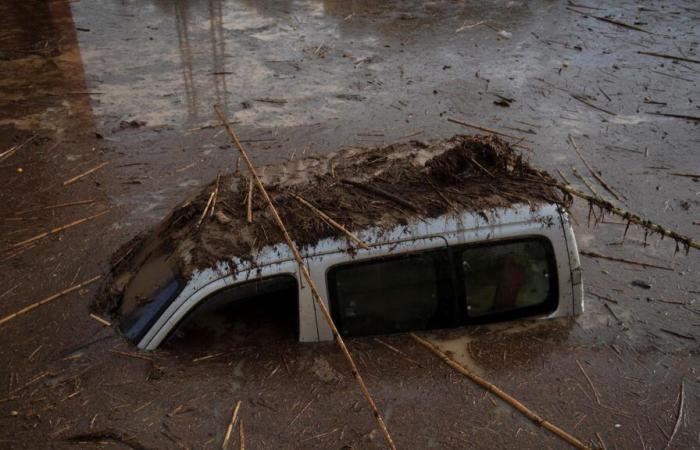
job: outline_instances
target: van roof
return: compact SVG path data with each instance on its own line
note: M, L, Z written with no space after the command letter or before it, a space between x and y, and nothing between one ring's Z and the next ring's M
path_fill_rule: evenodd
M258 168L259 174L295 242L301 247L312 246L324 238L344 238L343 234L301 203L294 195L301 197L350 230L391 229L415 219L436 217L452 213L478 212L520 204L535 206L547 203L568 206L570 198L555 187L555 180L547 173L534 168L506 142L494 136L472 136L458 135L449 139L424 142L414 140L378 148L351 148L328 154ZM123 286L147 259L156 254L167 254L170 266L175 268L185 280L195 272L234 258L251 261L260 249L282 243L283 239L258 192L252 191L252 222L247 221L247 199L251 186L249 174L238 172L224 175L206 186L190 200L178 207L153 230L124 246L116 255L112 276ZM214 190L216 199L212 214L200 221Z

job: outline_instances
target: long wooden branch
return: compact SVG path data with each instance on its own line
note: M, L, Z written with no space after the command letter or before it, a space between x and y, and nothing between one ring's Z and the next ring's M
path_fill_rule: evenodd
M619 216L631 223L635 224L652 231L671 238L684 245L686 249L691 247L696 249L700 249L700 242L689 237L668 229L636 214L618 207L599 196L593 196L580 191L570 185L563 185L557 182L556 186L572 195L576 196Z
M355 362L338 330L322 297L309 272L297 247L291 237L287 229L256 171L252 162L229 123L226 117L217 104L213 106L227 132L230 139L238 149L256 184L288 246L292 253L304 278L311 290L313 299L319 307L325 320L328 324L338 346L351 367L352 373L364 397L368 404L377 423L385 438L388 448L396 450L394 442L360 373Z
M588 446L572 435L548 421L521 403L516 399L504 391L468 369L457 362L429 341L420 337L413 333L409 333L413 339L439 357L443 362L459 372L483 388L497 396L521 413L526 417L537 425L546 429L576 448L583 450L591 450Z
M98 280L103 276L99 275L90 279L61 291L46 298L21 309L18 311L0 319L0 325L1 325L21 315L25 314L38 307L53 301L67 294L77 290Z

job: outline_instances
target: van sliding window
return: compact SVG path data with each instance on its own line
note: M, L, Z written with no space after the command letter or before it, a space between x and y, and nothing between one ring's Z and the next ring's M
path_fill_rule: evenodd
M551 243L546 238L527 238L428 250L339 265L329 269L327 278L332 316L342 335L350 336L371 335L454 327L469 324L511 319L554 312L558 304L558 285L555 259Z
M466 295L466 310L468 318L473 321L497 320L550 312L556 309L558 299L556 266L551 245L548 240L531 238L526 240L512 241L474 246L465 246L457 250L461 255L456 259L461 262L464 291Z

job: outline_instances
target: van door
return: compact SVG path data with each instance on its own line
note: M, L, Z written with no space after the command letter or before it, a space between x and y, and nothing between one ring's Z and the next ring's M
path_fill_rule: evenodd
M383 334L457 326L459 322L455 309L455 281L446 240L440 237L395 242L379 246L360 252L353 257L344 252L336 252L323 256L322 260L311 265L316 269L315 280L325 284L328 306L334 321L341 334L345 336ZM327 324L319 322L319 339L324 340L333 338Z

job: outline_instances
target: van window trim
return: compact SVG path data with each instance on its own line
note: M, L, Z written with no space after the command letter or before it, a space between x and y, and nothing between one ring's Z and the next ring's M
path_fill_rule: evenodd
M457 272L458 282L458 288L463 289L461 302L464 306L465 320L462 326L474 325L498 322L505 322L520 319L549 315L556 311L559 307L560 302L559 293L559 274L556 253L552 242L548 237L541 235L531 235L500 239L492 241L476 242L451 246L451 252L457 261L461 256L461 251L468 248L486 247L491 246L495 243L514 243L538 241L544 244L549 273L549 288L547 300L543 303L478 317L469 316L466 301L466 276L460 264L455 263L454 268Z
M301 324L299 322L300 283L297 277L290 273L286 273L273 274L257 278L250 278L223 287L210 293L200 300L194 305L170 328L165 336L161 341L159 345L167 343L173 333L177 331L178 327L195 314L197 314L198 310L206 304L208 300L224 291L266 281L277 278L287 278L294 281L297 319L296 321L297 327L295 339L299 338ZM227 304L233 304L245 298L250 298L254 296L250 296L237 299Z
M464 243L451 244L442 236L434 236L443 240L446 245L403 251L354 260L344 261L327 267L324 274L324 281L326 285L328 296L328 303L332 318L336 324L342 323L340 312L340 307L337 300L337 288L331 277L331 272L340 267L346 266L366 264L383 260L388 260L400 258L404 256L437 251L447 251L447 259L452 266L451 275L452 289L455 294L454 307L458 315L453 328L497 322L505 322L519 319L534 318L550 315L558 310L560 306L560 297L558 262L556 251L552 241L548 236L540 234L530 234L526 235L512 236L496 239L487 239ZM465 282L466 276L459 261L463 250L468 248L485 247L502 244L523 242L538 241L544 243L548 266L550 273L548 299L543 303L508 311L477 317L470 317L467 311ZM421 238L411 240L422 240Z

